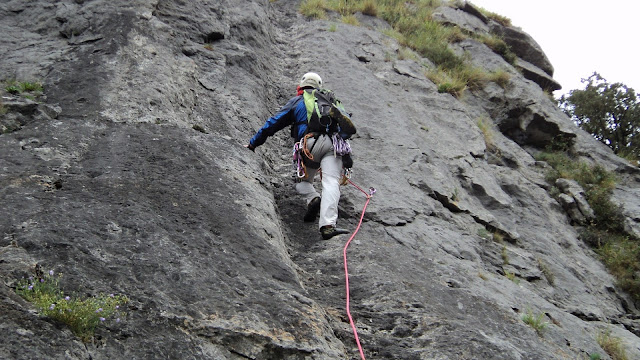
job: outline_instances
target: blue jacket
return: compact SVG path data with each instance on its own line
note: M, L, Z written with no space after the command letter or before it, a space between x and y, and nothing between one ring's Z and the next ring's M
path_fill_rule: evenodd
M250 143L253 148L257 147L263 144L269 136L273 135L288 125L292 125L291 131L291 135L297 143L305 135L307 128L307 112L303 97L303 94L290 99L276 114L269 118L258 132L251 138ZM349 135L340 131L340 136L345 139L349 139Z
M274 115L268 119L260 130L251 138L250 143L253 147L257 147L263 144L269 136L273 135L278 131L289 125L293 125L291 133L296 142L300 140L304 135L307 129L307 112L302 94L291 99Z

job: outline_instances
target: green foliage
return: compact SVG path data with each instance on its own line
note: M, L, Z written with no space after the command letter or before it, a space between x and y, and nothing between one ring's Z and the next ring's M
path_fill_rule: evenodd
M416 0L412 1L398 0L304 0L300 6L300 12L309 18L326 19L328 10L337 12L346 23L358 25L351 17L356 12L379 17L387 21L394 29L383 31L398 41L402 46L412 49L420 55L429 59L436 65L437 70L430 72L427 76L438 85L438 91L460 97L467 88L473 89L482 86L488 81L495 81L504 87L508 80L502 72L496 76L488 74L482 70L471 66L468 60L458 55L449 48L449 44L461 41L469 36L456 26L447 26L432 20L431 15L433 10L443 4L440 0ZM486 41L498 53L507 59L509 54L508 47L500 38L488 37Z
M589 359L592 360L601 360L601 355L598 353L592 353L590 354L589 355Z
M39 82L29 82L27 81L23 82L19 82L15 80L6 80L5 83L5 91L10 94L17 95L21 94L26 93L33 95L38 95L43 92L43 85Z
M513 273L510 272L505 269L503 269L504 273L505 273L505 277L509 278L508 279L516 284L518 284L520 283L520 279Z
M509 263L508 251L507 250L506 245L503 245L501 252L501 256L504 265L508 265Z
M623 231L623 217L619 208L609 200L616 183L615 175L597 164L593 165L576 161L563 152L542 152L535 159L545 161L551 166L551 170L546 173L546 180L551 184L555 184L557 179L563 178L576 180L585 191L588 203L595 213L596 219L592 225L596 228L606 231L617 232Z
M546 263L539 258L537 260L539 269L540 269L551 286L555 284L555 276L554 274Z
M640 242L625 236L618 236L616 240L609 238L597 251L603 261L611 273L616 277L618 285L636 299L640 299L640 277L636 274L640 274Z
M326 12L327 4L327 0L304 0L301 4L299 9L300 13L307 17L318 19L325 19L327 16Z
M480 12L487 17L495 21L504 26L512 26L511 20L509 18L487 10L481 7L479 7Z
M484 44L510 64L515 65L517 57L511 50L508 44L501 38L497 36L493 35L482 35L477 37L477 39Z
M481 131L483 135L486 146L488 150L492 151L496 149L494 138L494 132L491 126L491 122L488 118L482 117L478 119L476 124Z
M616 180L614 175L599 165L589 165L583 162L576 161L563 152L545 152L538 155L536 159L546 161L551 167L546 176L547 180L553 185L558 178L564 178L576 180L585 191L587 201L594 212L595 218L590 225L581 231L580 236L583 241L595 249L610 272L616 277L618 285L635 299L640 301L640 277L636 274L640 273L640 240L631 237L624 232L624 218L620 208L610 200L611 193L615 186Z
M621 339L617 337L611 335L611 329L606 330L601 332L597 335L596 340L602 349L614 360L627 360L628 358L627 354Z
M36 279L32 278L23 280L18 283L16 290L18 294L37 307L40 314L68 325L74 334L85 342L91 341L96 328L110 318L116 317L116 322L120 322L120 306L128 302L128 297L121 295L103 295L82 299L74 297L65 296L59 285L60 275L54 277L54 273L50 270L49 274Z
M490 240L492 237L491 233L485 228L480 228L477 232L478 236L479 236L483 239L488 240Z
M546 314L542 313L535 315L531 309L528 309L526 313L522 315L521 319L527 324L533 328L538 334L538 335L542 335L543 332L547 327L549 323L544 320Z
M360 24L358 20L355 16L351 14L352 15L344 15L341 17L341 21L346 24L355 26L359 26Z
M501 88L505 89L509 83L510 78L511 80L511 75L507 72L503 70L499 70L489 74L489 80L498 84Z
M591 134L598 140L610 147L615 153L625 157L630 156L636 159L640 157L640 103L634 90L621 83L610 84L595 71L589 78L581 80L586 85L584 90L571 90L568 96L564 95L558 100L563 111L568 115L582 128Z

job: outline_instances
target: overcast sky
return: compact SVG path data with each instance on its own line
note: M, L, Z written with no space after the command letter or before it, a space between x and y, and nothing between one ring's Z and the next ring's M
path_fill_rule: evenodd
M531 36L541 47L554 67L554 79L562 85L563 89L553 93L557 97L572 90L585 88L580 79L589 77L595 70L610 83L620 82L640 92L640 63L638 39L640 16L640 0L607 0L602 2L579 0L469 0L472 4L509 18L514 26L519 27Z

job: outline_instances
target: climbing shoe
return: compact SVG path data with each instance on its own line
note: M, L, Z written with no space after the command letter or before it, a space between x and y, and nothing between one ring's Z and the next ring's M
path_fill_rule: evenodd
M310 222L314 221L319 213L320 209L321 199L320 197L316 197L310 201L307 207L307 211L305 215L304 216L304 221L306 222Z
M320 232L324 240L327 240L337 235L350 233L351 232L345 229L337 228L334 226L328 225L320 228Z

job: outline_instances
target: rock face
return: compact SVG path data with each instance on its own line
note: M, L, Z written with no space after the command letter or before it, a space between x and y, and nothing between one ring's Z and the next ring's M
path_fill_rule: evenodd
M568 140L585 160L602 163L621 177L615 198L623 208L631 229L638 224L638 197L640 173L574 125L537 85L480 43L470 40L456 45L471 53L473 63L488 70L503 69L513 76L505 89L491 83L459 100L440 92L423 74L420 61L394 59L399 45L371 26L355 27L332 21L309 21L297 13L298 0L189 1L147 0L28 1L14 0L0 3L0 79L42 80L45 91L36 101L3 93L0 144L0 294L1 358L140 359L355 359L360 358L345 311L344 236L322 242L315 225L302 222L304 205L293 189L288 131L282 131L253 153L243 147L268 116L295 93L296 81L305 71L317 71L353 114L359 132L353 140L356 184L377 189L364 218L364 223L348 250L352 312L367 359L580 359L596 353L606 356L595 338L604 329L623 340L630 358L640 358L638 311L630 297L620 290L589 247L581 242L567 212L545 189L544 170L530 155L558 139ZM94 343L84 345L63 325L41 316L12 289L18 280L31 274L35 264L62 274L64 293L128 295L125 322L98 327ZM339 225L355 229L366 197L353 187L343 187ZM543 315L549 327L540 335L520 319L528 311ZM490 144L476 124L479 119L490 119L494 133ZM517 53L524 60L551 76L553 68ZM362 16L364 25L381 23Z

